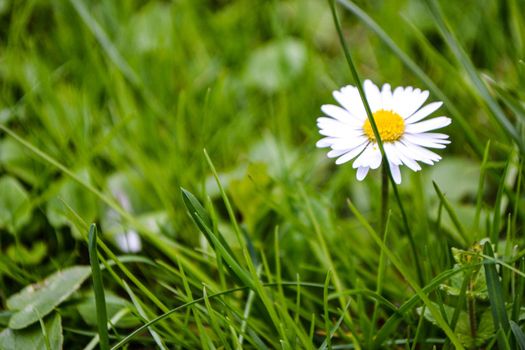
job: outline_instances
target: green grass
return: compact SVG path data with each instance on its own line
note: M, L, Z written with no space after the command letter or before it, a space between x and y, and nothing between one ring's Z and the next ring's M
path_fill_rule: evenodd
M523 174L525 102L525 20L523 0L460 2L430 0L336 1L344 43L360 78L398 86L410 85L431 91L430 99L445 102L439 112L454 121L445 131L453 142L439 153L444 159L416 174L404 168L402 185L390 189L389 212L385 212L379 170L358 183L351 165L335 166L315 144L319 137L315 123L322 104L333 103L331 91L355 81L344 54L328 1L179 0L181 1L2 1L0 7L0 348L75 349L111 348L220 349L433 349L523 349L525 263ZM117 233L138 232L143 247L127 254L116 243ZM52 283L54 272L91 269L91 279L84 273L68 283ZM97 224L98 234L88 236L90 224Z

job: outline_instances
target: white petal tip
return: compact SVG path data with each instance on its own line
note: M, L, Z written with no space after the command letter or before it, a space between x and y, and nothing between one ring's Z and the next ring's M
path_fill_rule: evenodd
M328 142L324 140L320 140L316 142L316 147L319 148L325 148L330 146L330 142L329 144Z
M369 170L369 167L359 167L356 174L356 177L358 181L362 181L366 176Z

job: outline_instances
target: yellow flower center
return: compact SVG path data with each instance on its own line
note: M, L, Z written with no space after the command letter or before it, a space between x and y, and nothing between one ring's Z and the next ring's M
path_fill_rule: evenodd
M381 138L382 142L391 142L396 141L401 138L404 132L405 128L405 124L403 118L398 114L394 112L381 109L372 114L373 116ZM370 121L367 119L363 125L363 129L366 135L370 141L376 142L376 138L373 131Z

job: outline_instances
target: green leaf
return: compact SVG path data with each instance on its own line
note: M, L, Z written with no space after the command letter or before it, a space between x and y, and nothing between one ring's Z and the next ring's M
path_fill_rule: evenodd
M47 203L46 214L51 224L57 228L64 226L70 226L72 231L76 237L80 238L81 234L77 230L71 218L71 209L81 217L85 222L93 222L98 213L97 203L93 194L86 190L84 186L69 178L66 178L58 184L58 193ZM90 183L90 176L87 168L76 172L76 175L87 183Z
M10 245L7 249L7 254L12 261L18 263L25 265L36 265L40 263L46 256L48 251L46 243L42 241L36 241L31 247L27 247L21 243Z
M51 349L56 350L62 349L63 345L63 339L61 319L60 314L54 313L45 320L44 325L46 332L46 336L44 336L41 325L37 324L23 330L15 330L7 328L0 333L0 349L5 350L17 350L21 349L42 350L47 350L46 342L46 338Z
M93 292L86 293L86 299L76 306L80 315L86 324L93 326L97 326L97 321L95 300ZM105 295L105 300L107 308L107 314L109 319L113 318L118 312L125 308L132 309L132 305L126 300L112 293L106 292ZM128 314L116 322L115 327L126 328L130 328L135 327L141 324L140 320L132 314Z
M476 333L477 337L475 346L480 346L484 344L488 340L494 336L495 331L493 319L492 315L490 310L487 310L481 315L479 324Z
M9 322L9 327L13 329L21 329L36 322L47 315L57 306L69 297L73 292L77 290L87 277L89 277L91 270L89 266L75 266L57 272L38 283L27 286L20 292L10 297L7 301L7 308L16 311L11 318Z
M32 209L30 205L30 200L26 190L24 188L16 179L10 176L3 176L0 180L0 229L4 228L13 233L17 232L22 226L28 223L31 217Z
M41 179L41 175L44 168L41 163L36 162L28 156L28 151L17 142L10 138L6 138L0 142L0 163L7 172L14 175L25 182L31 184L37 184Z
M290 85L294 79L298 77L305 67L307 56L307 52L306 48L302 42L291 38L287 38L282 40L271 42L253 51L249 58L244 77L247 84L257 87L264 91L271 93L278 91Z
M247 169L245 176L239 179L232 180L229 185L229 192L235 205L243 215L243 221L251 232L255 229L258 220L266 214L268 210L267 199L265 196L270 194L265 191L269 191L271 180L265 163L250 163Z
M471 180L480 178L480 163L469 158L457 157L449 155L437 164L427 169L423 175L427 179L433 181L439 184L439 189L446 194L446 198L452 203L458 203L467 198L475 198L478 190L478 182ZM434 194L430 185L425 191L429 197Z
M153 53L164 54L173 46L171 29L173 28L173 19L171 15L171 7L168 3L158 2L151 2L143 6L130 20L124 36L127 40L126 45L121 46L124 57L128 54L141 54L153 52ZM157 38L152 41L151 38Z
M469 348L482 345L494 335L494 326L489 310L483 314L476 330L476 336L474 339L471 334L470 323L468 314L464 311L460 311L458 321L454 330L454 331L462 344ZM455 309L452 307L443 304L442 306L449 321L452 319ZM427 320L435 325L439 326L435 319L429 310L426 307L423 315ZM417 310L421 315L423 307L419 307ZM437 303L433 303L436 308L440 307Z

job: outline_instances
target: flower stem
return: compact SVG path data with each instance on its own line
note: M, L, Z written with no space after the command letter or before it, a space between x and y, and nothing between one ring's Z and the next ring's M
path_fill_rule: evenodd
M382 169L381 197L380 230L379 232L384 235L388 213L389 203L389 183L388 170L386 169L388 166L387 164L383 164Z
M469 275L468 289L469 293L467 293L467 306L469 319L470 331L472 339L476 340L477 334L476 311L475 304L475 299L473 295L472 296L473 286L473 279L472 274L470 277Z
M408 224L408 220L401 200L394 180L390 171L388 158L384 149L382 140L364 91L360 78L345 40L335 6L335 0L328 0L336 29L346 59L357 88L365 109L369 121L382 157L384 166L383 169L387 177L393 185L394 194L403 219L404 228L409 240L412 252L414 256L418 280L421 285L424 285L424 280L422 270L421 262L418 255L413 235Z

